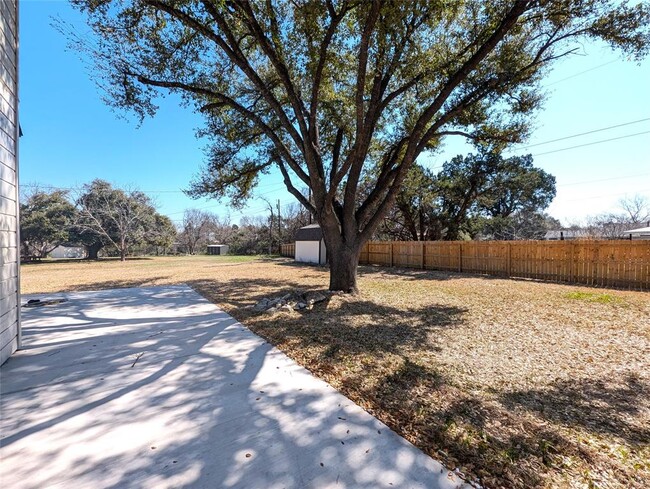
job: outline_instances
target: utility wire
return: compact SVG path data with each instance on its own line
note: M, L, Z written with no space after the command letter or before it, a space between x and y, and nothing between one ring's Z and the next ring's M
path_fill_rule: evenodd
M559 149L536 154L532 155L533 157L555 153L588 146L599 144L616 140L628 138L650 133L650 131L645 131L643 132L635 133L607 139L594 141L592 142Z
M619 61L619 59L616 59L593 67L582 71L561 79L545 85L546 87L551 86L565 81L579 76L586 73L596 70L603 67Z
M632 121L610 126L572 135L554 139L521 147L519 150L522 150L551 143L573 138L595 133L626 126L643 122L650 121L650 117L638 120Z
M555 185L558 187L572 186L577 185L593 183L608 181L625 179L638 177L645 176L650 176L650 173L643 173L645 174L640 174L624 176L614 177L602 179L594 180L583 181L573 182L563 184Z
M599 198L609 197L622 195L626 195L632 193L629 191L625 191L627 192L623 192L608 194L600 195L575 199L571 199L563 200L563 202L571 202L580 201L591 200ZM639 193L650 192L650 189L644 189L640 190L634 192Z
M54 190L60 190L73 191L80 190L83 186L73 187L64 187L51 185L47 185L38 183L25 183L20 185L20 187L27 188L31 187L35 187ZM184 193L184 190L149 190L135 189L138 191L145 193L151 194L172 193ZM278 182L276 183L272 183L260 185L259 184L258 188L262 189L266 188L277 187L285 184L282 182Z
M644 131L642 132L629 134L617 137L599 140L593 141L589 143L562 148L559 149L531 155L533 157L550 154L569 150L603 143L637 136L646 134L650 133L650 131ZM429 170L443 169L444 164L431 167L429 167Z

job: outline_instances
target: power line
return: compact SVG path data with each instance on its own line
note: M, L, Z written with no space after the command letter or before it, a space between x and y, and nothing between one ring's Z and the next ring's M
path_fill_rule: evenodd
M640 174L624 176L614 177L602 179L585 181L573 182L557 185L557 187L571 186L584 184L602 182L606 181L619 180L630 178L645 176L650 176L650 173L643 173L645 174Z
M626 195L632 193L629 191L625 191L627 192L623 192L608 194L594 196L575 199L571 199L563 200L563 202L571 202L580 201L591 200L599 198L609 197L622 195ZM638 190L634 192L637 193L650 192L650 189L641 189L643 190Z
M278 187L274 190L268 191L263 193L257 194L257 197L273 193L280 189L285 183L277 183L275 184L271 184L265 188L269 188L273 186ZM212 204L205 206L201 207L197 207L194 209L200 210L204 210L222 206L224 204ZM170 213L165 214L167 215L175 215L182 214L188 209L185 209L181 211L177 211Z
M639 123L641 122L650 121L650 118L645 118L643 119L637 120L606 127L571 135L542 142L529 145L519 148L521 150L543 145L564 140L582 136L612 129L626 126Z
M629 134L613 138L611 138L594 141L587 143L559 149L531 155L531 156L535 157L555 153L569 150L603 143L637 136L646 134L650 133L650 131L645 131L637 133ZM429 167L429 170L434 170L443 168L445 164Z
M643 132L635 133L607 139L595 141L588 143L559 149L545 152L532 155L533 157L550 154L563 151L599 144L616 140L628 138L650 133L650 131L645 131Z
M545 84L545 86L551 86L565 81L579 76L586 73L596 70L603 67L619 61L619 59L616 59L593 67L579 72L551 83Z
M247 214L257 214L265 211L268 209L265 207L261 207L253 209L238 211L233 213L227 212L228 217L243 217ZM173 222L182 222L184 219L172 219ZM220 205L213 205L208 208L218 207ZM174 214L178 214L176 213L168 213L167 216ZM205 207L198 209L201 210L205 209L209 207Z
M74 187L66 187L42 184L40 183L24 183L19 186L25 188L34 187L53 190L76 191L80 190L84 187L80 186ZM159 190L135 189L138 191L149 194L174 193L185 193L185 190ZM281 183L274 183L266 184L258 186L258 188L266 188L277 187L285 184Z

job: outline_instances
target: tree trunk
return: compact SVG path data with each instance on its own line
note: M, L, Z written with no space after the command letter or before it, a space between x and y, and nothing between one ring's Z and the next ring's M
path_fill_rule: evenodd
M104 246L100 243L96 243L94 244L85 246L87 255L86 259L93 260L97 260L98 258L98 253L101 249Z
M358 294L357 279L357 271L361 246L357 245L350 247L343 245L338 249L328 250L328 255L330 266L330 284L329 289L332 291L342 291L346 293Z

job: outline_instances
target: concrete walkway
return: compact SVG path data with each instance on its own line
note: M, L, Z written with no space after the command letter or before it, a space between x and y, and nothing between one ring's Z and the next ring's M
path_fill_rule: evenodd
M1 402L0 486L4 488L211 488L435 488L460 488L460 480L366 412L186 286L171 286L51 295L46 298L65 298L69 301L37 308L23 308L24 347L0 369Z

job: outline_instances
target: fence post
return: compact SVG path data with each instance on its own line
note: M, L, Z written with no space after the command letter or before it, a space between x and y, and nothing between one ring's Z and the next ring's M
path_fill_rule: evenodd
M507 277L511 277L511 270L512 260L511 256L512 252L512 244L509 240L507 243L507 267L506 274L507 272Z
M421 241L421 268L424 269L425 267L425 242L423 241Z
M462 273L463 269L462 264L462 243L459 243L458 258L458 272L461 273Z
M390 241L389 244L389 257L390 267L393 267L394 263L393 258L393 241Z
M572 283L574 282L574 269L575 261L574 263L575 247L576 245L573 241L570 246L570 250L569 271L569 282Z

